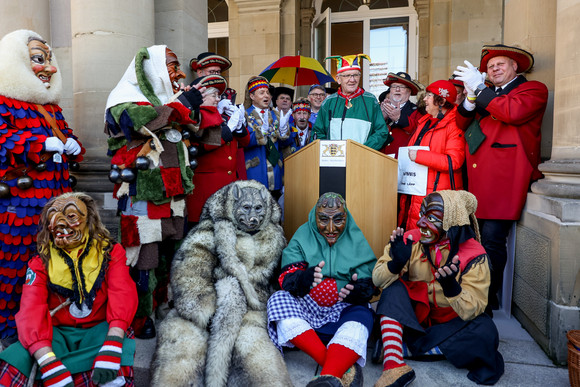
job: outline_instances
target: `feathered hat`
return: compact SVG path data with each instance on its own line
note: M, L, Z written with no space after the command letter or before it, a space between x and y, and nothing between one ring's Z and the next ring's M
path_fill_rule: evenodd
M371 58L365 54L356 54L358 55L336 56L330 56L324 59L333 59L337 61L337 73L339 74L342 72L350 70L357 70L361 71L362 58L364 58L371 62Z

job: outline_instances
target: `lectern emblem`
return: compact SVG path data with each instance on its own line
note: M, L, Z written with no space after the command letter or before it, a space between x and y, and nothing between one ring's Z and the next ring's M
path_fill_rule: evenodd
M324 147L323 152L323 156L338 157L343 156L345 155L344 148L345 144L340 144L332 143L327 145L323 145Z

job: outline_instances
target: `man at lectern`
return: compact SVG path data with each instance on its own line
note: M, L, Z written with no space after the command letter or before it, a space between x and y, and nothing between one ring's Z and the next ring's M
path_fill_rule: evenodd
M374 95L365 91L359 85L361 77L361 62L363 57L370 61L369 55L359 54L346 56L332 56L328 58L337 59L337 81L340 87L337 93L330 95L322 105L313 129L312 139L346 140L351 139L371 148L377 150L390 143L393 139L383 118L379 104Z

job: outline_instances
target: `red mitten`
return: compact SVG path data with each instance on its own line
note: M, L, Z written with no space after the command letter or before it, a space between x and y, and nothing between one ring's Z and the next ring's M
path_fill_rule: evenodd
M319 305L324 307L328 307L334 305L338 300L338 292L337 285L335 279L331 278L325 278L321 283L314 287L310 290L309 294L314 301Z

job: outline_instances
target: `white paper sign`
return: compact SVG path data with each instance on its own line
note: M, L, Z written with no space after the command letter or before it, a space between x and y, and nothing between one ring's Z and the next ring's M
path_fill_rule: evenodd
M398 154L398 193L421 196L425 196L426 194L428 171L428 167L410 160L408 153L409 149L420 150L429 150L429 146L412 146L408 147L400 147Z
M340 140L324 140L320 142L320 160L319 167L346 167L346 153L347 145L346 141Z

